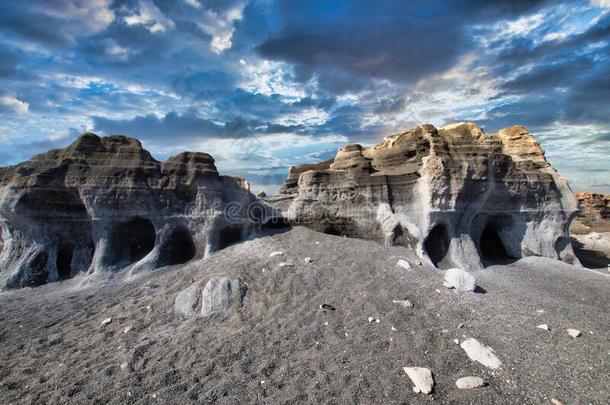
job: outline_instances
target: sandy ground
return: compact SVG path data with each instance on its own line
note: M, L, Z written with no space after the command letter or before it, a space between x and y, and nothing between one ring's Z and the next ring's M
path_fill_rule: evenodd
M84 287L82 278L0 294L0 403L225 403L433 403L550 403L552 397L566 404L606 403L610 395L610 279L607 272L583 269L540 258L528 258L507 266L493 266L475 274L480 293L460 293L443 288L441 271L416 264L419 260L407 248L382 246L377 243L327 235L298 227L289 231L234 245L205 260L148 273L131 280L116 280ZM209 318L184 319L173 312L175 295L196 280L206 280L212 275L236 275L249 285L243 308L227 319ZM470 336L493 348L503 366L494 371L470 360L454 339L461 341ZM429 367L437 381L432 395L415 394L402 366ZM455 385L456 378L471 375L483 377L487 386L472 390L458 390ZM393 303L392 299L410 299L414 305L410 310ZM395 265L400 257L414 264L411 272ZM582 336L573 339L565 332L566 327L582 330ZM268 257L273 250L286 252L285 257ZM318 308L325 303L337 308L333 311ZM281 261L294 263L294 267L278 267ZM546 322L550 332L535 327ZM113 322L104 326L101 321L110 316ZM312 257L313 263L304 263L304 257ZM381 321L368 323L368 316Z

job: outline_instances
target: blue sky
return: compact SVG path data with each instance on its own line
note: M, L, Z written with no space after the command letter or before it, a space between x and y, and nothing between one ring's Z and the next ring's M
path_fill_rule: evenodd
M286 174L288 165L327 159L347 141L372 145L385 136L426 122L438 126L455 121L475 121L489 133L514 124L526 125L542 143L552 164L569 180L574 190L610 191L610 0L574 1L515 1L493 2L478 0L432 1L309 0L305 1L241 0L129 0L26 0L0 3L0 165L14 164L50 148L66 146L84 131L135 136L160 160L187 149L212 153L222 173L245 175L256 190L274 191Z

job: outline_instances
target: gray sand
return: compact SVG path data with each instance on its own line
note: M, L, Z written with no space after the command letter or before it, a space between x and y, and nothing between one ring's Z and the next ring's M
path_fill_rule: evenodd
M326 235L298 227L286 232L259 238L230 247L205 260L154 271L130 280L117 278L83 288L82 278L0 294L0 403L319 403L431 403L434 398L442 403L550 403L551 397L565 403L606 403L610 393L608 378L610 371L610 279L606 273L577 268L549 259L530 258L505 266L493 266L476 273L479 293L460 293L444 288L442 271L419 264L414 252L402 247L385 247L373 242ZM185 320L173 312L174 297L195 280L206 280L213 275L237 276L249 286L242 310L223 320L216 317ZM503 365L494 371L470 360L454 339L461 341L471 337L492 348ZM402 368L411 366L431 368L436 383L432 395L416 394ZM454 383L459 377L481 376L488 385L474 390L458 390ZM400 257L412 263L411 272L395 265ZM566 327L582 330L582 336L573 339L565 332ZM406 308L391 300L409 299L414 307ZM272 251L285 251L284 257L268 257ZM279 262L294 262L294 267L278 267ZM320 304L331 304L336 310L322 310ZM546 322L551 331L535 328ZM103 319L112 317L112 323L102 326ZM368 322L368 316L381 322Z

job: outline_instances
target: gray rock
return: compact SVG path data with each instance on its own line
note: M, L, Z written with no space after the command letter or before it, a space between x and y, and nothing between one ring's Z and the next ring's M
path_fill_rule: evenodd
M189 318L194 316L196 313L200 298L201 288L198 284L194 284L181 291L176 297L174 303L174 308L175 312Z
M491 348L483 345L477 340L473 338L469 338L462 342L460 346L466 353L471 360L476 361L491 369L497 369L501 364L500 360L496 356Z
M412 381L414 385L413 390L416 393L431 394L434 384L434 382L431 370L427 368L417 367L403 367L403 369Z
M449 288L453 288L459 291L474 291L476 287L476 282L474 276L463 270L458 268L451 268L445 272L445 276L444 277L445 281L444 285Z
M226 316L232 308L241 306L247 290L245 284L238 279L225 276L213 276L207 283L204 288L202 294L202 315L207 316L215 314Z
M484 386L484 382L482 378L474 376L466 376L468 377L464 377L457 379L456 384L457 388L462 389L470 389L479 388Z

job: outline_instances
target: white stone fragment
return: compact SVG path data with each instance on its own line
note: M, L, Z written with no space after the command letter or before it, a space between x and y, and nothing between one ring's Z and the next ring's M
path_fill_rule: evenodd
M482 344L477 340L473 338L469 338L462 342L460 346L466 353L471 360L476 361L491 369L496 369L502 365L500 361L494 353L493 349Z
M427 368L417 367L403 367L403 369L412 381L414 385L413 390L416 393L431 394L434 384L434 382L431 370Z
M459 291L474 291L476 287L476 282L474 276L467 272L461 269L457 268L451 268L445 272L444 280L445 279L444 285L448 288L453 288Z
M484 386L484 382L482 378L474 376L466 376L468 377L464 377L457 379L456 384L457 388L462 389L470 389L479 388Z

